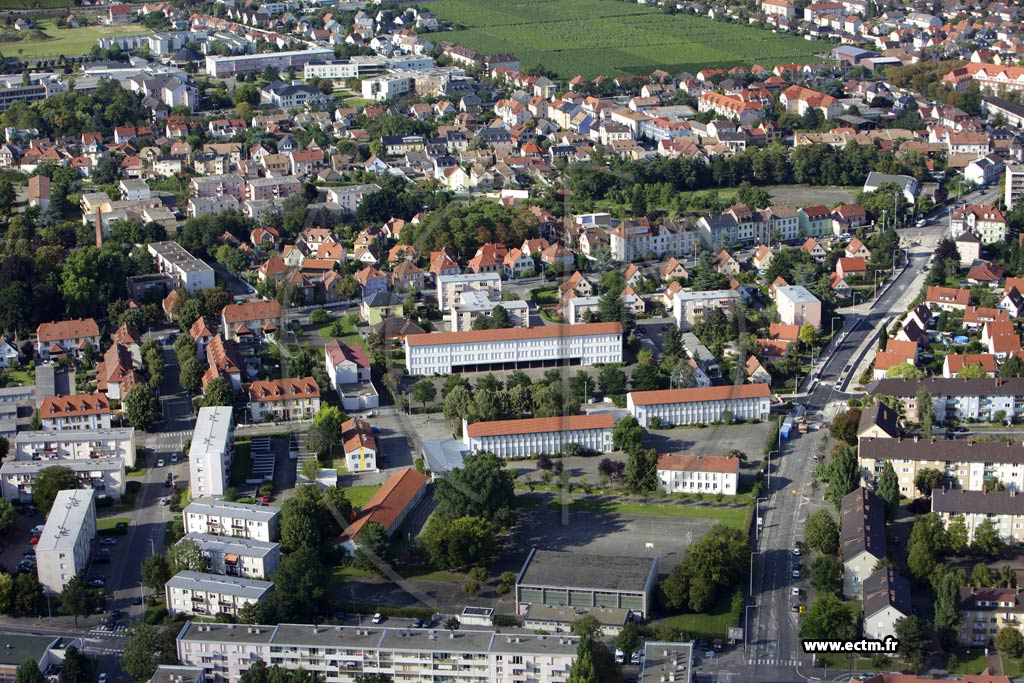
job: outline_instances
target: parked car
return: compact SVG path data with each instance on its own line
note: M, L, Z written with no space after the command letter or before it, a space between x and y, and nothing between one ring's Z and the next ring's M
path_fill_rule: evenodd
M109 546L116 545L117 539L111 536L102 536L99 541L100 545Z
M173 463L177 463L179 459L179 454L177 453L172 453L170 457L170 461L173 465Z
M384 620L384 616L380 613L375 613L372 618L372 623L375 624L381 624Z
M160 499L159 504L162 506L168 506L170 503L169 499L165 497L164 497Z
M165 467L165 462L163 458L157 460L156 466L159 467Z

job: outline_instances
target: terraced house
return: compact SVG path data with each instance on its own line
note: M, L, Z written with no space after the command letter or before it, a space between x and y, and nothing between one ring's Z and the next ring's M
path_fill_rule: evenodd
M249 410L252 421L311 419L320 409L320 389L313 377L294 378L253 382L249 388Z

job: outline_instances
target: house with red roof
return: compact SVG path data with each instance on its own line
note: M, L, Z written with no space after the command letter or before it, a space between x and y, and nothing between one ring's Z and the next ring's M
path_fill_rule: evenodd
M663 454L658 457L656 468L659 484L666 493L705 493L731 495L736 495L738 491L739 469L739 458L720 455L693 455Z
M229 304L222 309L221 330L226 339L234 341L257 341L265 338L279 330L283 323L282 318L283 311L280 303L275 300L269 301L251 301L238 304Z
M80 359L86 348L91 348L97 356L100 351L100 333L98 325L93 318L86 318L48 323L41 323L37 328L35 349L42 360L47 361L55 357L62 357L67 356Z
M109 399L104 394L94 394L78 394L63 396L49 396L45 397L39 410L39 415L43 430L49 431L93 429L111 429L111 411Z
M354 555L359 543L359 534L367 523L371 521L381 525L390 537L396 532L408 515L416 506L425 494L429 478L411 467L391 475L384 484L361 509L358 518L342 532L338 540L340 545L349 555Z
M272 419L276 421L285 420L310 419L320 410L320 388L312 377L303 378L286 378L274 380L262 380L253 382L249 387L249 411L253 423Z

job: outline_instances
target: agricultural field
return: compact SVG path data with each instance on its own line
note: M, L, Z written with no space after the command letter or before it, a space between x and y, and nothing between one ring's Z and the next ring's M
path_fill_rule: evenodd
M51 20L40 20L37 24L38 31L25 32L23 40L0 42L0 52L9 57L34 58L55 58L60 55L73 56L87 54L96 43L98 38L116 36L138 35L152 32L141 24L129 24L113 26L96 25L80 28L56 28ZM12 31L2 34L6 37L21 37L17 32Z
M680 14L668 16L659 9L616 0L514 0L498 3L488 0L442 0L431 5L431 10L458 29L431 38L463 44L486 54L509 53L517 55L526 68L541 65L568 79L579 73L590 78L599 75L645 74L659 68L675 73L686 71L693 73L703 68L758 64L767 65L807 61L824 48L817 43L752 27L716 22L704 17Z
M0 10L14 10L16 11L34 9L52 9L66 7L71 7L75 6L74 0L0 0Z

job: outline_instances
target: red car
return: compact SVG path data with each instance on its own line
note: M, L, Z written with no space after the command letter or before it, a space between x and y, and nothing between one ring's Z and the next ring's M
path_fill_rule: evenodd
M261 497L261 502L265 504L271 502L272 498L272 497L268 495L265 495Z
M33 536L30 541L30 545L34 546L38 544L40 539L40 536Z

